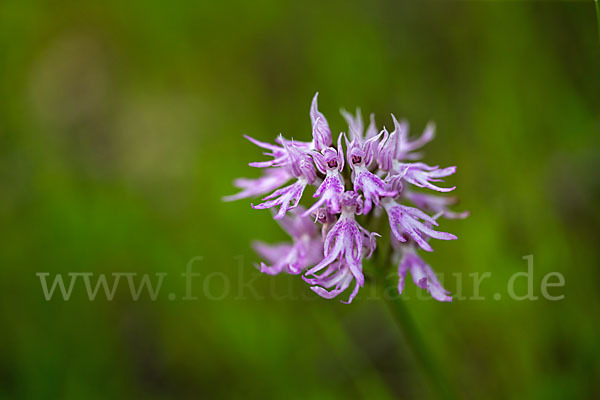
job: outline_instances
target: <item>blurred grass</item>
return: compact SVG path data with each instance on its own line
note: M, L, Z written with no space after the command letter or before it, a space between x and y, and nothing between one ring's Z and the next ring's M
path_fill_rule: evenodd
M283 3L269 0L252 2L100 2L3 2L0 6L0 250L0 398L351 398L431 398L435 396L383 305L365 288L351 307L316 298L298 277L255 277L250 241L257 238L275 242L285 237L265 212L252 211L246 201L223 204L220 196L234 192L230 182L239 175L258 175L246 165L262 155L240 136L246 134L269 141L279 133L301 139L309 136L308 106L314 91L320 91L320 106L335 132L345 129L338 107L376 112L379 123L391 124L389 112L408 118L415 133L430 119L437 122L438 137L426 150L426 162L459 166L451 182L472 216L468 220L443 222L443 228L460 236L458 241L436 243L436 253L425 255L450 291L473 295L471 273L492 272L479 290L488 300L445 303L419 300L414 285L407 285L405 302L436 358L463 398L599 398L599 235L600 56L592 3L377 2ZM132 301L123 285L112 301L86 301L83 287L76 287L71 301L44 300L35 272L168 272L158 301ZM527 254L534 254L536 295L544 274L559 270L566 278L563 301L513 301L506 297L506 284L513 273L525 270ZM182 295L185 264L196 254L205 258L193 267L204 275L194 285L198 301L167 300L166 293ZM231 279L231 294L215 302L202 295L207 276L218 271ZM260 298L235 299L243 284L251 279ZM209 293L220 294L225 283L217 276L210 279ZM296 299L273 298L289 289ZM452 276L463 273L462 288ZM493 293L504 293L501 301L492 300Z

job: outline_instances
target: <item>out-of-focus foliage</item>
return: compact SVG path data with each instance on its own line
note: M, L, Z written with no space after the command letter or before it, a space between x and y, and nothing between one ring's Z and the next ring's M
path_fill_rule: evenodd
M443 229L458 234L459 241L436 243L436 252L426 256L453 294L474 297L472 274L489 272L478 292L485 300L458 300L448 305L420 299L414 285L407 285L406 305L455 391L464 398L599 398L599 294L600 100L600 55L593 2L283 2L268 0L244 2L87 1L2 1L0 11L0 398L264 398L431 398L434 392L374 288L365 288L350 307L320 299L297 277L258 276L249 243L257 237L273 242L285 238L265 211L251 211L248 201L221 203L220 197L233 192L231 180L249 171L246 163L263 157L241 134L271 140L278 134L305 139L311 134L307 108L314 91L320 91L320 105L335 133L345 129L337 108L360 106L390 128L389 112L408 118L417 132L431 119L437 121L438 138L428 146L426 159L459 167L450 182L472 215L468 220L443 222ZM144 295L134 302L125 284L120 285L113 300L88 301L83 284L75 284L70 301L44 299L38 272L61 273L167 273L156 302ZM516 301L508 297L507 282L514 273L527 270L526 255L534 255L534 301ZM549 293L566 297L556 303L541 298L540 286L545 273L561 271L567 284ZM194 255L204 259L194 263L193 295L199 299L185 301L185 267ZM519 295L528 291L524 278L515 285Z

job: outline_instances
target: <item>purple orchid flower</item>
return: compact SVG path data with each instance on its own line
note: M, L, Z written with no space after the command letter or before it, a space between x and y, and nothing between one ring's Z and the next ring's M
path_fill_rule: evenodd
M438 166L432 166L422 163L409 163L405 164L400 162L394 162L394 172L401 174L406 181L418 187L426 188L442 192L448 192L454 190L456 187L446 188L441 188L430 182L443 182L442 178L454 174L456 170L455 166L439 169Z
M277 190L268 196L267 196L262 199L264 202L257 205L251 204L252 208L257 209L265 209L273 207L280 206L279 211L275 214L274 219L282 219L287 211L294 208L298 205L304 191L308 183L307 178L301 177L294 183L286 187Z
M467 211L457 213L450 211L448 207L457 203L457 197L445 197L409 191L407 191L402 195L419 208L438 214L449 219L463 219L468 217L470 213Z
M305 270L308 266L313 265L320 261L323 257L322 238L316 226L310 217L301 217L303 211L301 207L294 211L293 217L287 216L279 220L280 226L293 238L293 243L280 243L271 245L258 241L253 244L254 250L269 262L274 265L268 267L264 262L260 262L261 272L271 275L275 275L284 272L290 274L299 274Z
M327 207L322 207L318 209L313 213L316 222L320 223L321 225L322 238L325 238L327 234L335 224L337 217L329 211Z
M320 199L312 205L305 213L307 215L314 212L323 205L327 206L332 213L340 213L340 197L345 191L344 180L341 174L344 166L344 160L341 142L341 134L338 139L338 146L337 150L331 147L323 149L322 153L315 152L311 152L315 165L320 172L325 174L325 178L313 196Z
M380 169L386 171L392 171L394 161L403 159L404 154L401 149L402 137L405 136L405 132L408 128L407 122L399 123L392 113L395 129L390 135L385 127L383 129L384 136L378 146L377 153L377 161Z
M344 109L341 109L340 112L347 123L349 128L349 134L352 141L356 139L362 141L363 137L363 132L364 128L363 121L360 108L357 108L356 115L353 115Z
M398 204L392 199L385 199L382 204L388 215L391 230L398 241L403 242L407 241L405 234L409 235L423 250L430 251L434 251L425 238L429 237L444 240L454 240L458 238L450 233L435 231L424 223L418 220L422 220L431 225L438 226L436 220L417 208L409 207Z
M303 276L304 281L311 285L311 289L320 296L327 299L331 299L336 297L347 289L355 277L345 260L339 260L332 263L319 275L315 275L315 278L310 278ZM358 279L354 289L346 302L342 301L342 302L347 304L351 303L354 298L357 294L362 284L358 284ZM311 269L309 273L314 274Z
M316 178L316 172L310 156L292 145L287 145L284 141L284 147L287 152L291 171L298 178L296 182L289 186L279 189L270 195L264 198L265 202L252 207L255 209L263 209L280 206L279 211L275 214L274 219L282 219L287 211L297 206L307 185L313 182Z
M260 147L270 151L271 152L265 152L262 154L273 157L273 160L258 162L253 162L249 163L249 166L259 168L263 168L283 166L288 163L288 154L282 146L273 145L268 143L262 142L247 135L244 135L245 138L254 144Z
M355 282L346 303L351 303L364 283L363 260L369 258L376 251L393 251L394 258L399 260L399 292L403 291L405 275L410 270L417 285L429 291L437 301L450 301L448 294L441 286L432 270L416 253L417 249L433 251L428 239L452 240L457 237L449 233L436 231L438 217L463 218L469 213L455 213L449 210L455 199L410 191L410 185L445 193L454 189L438 187L436 183L455 172L456 167L440 168L416 161L422 156L416 151L434 138L434 124L429 124L422 135L414 140L408 137L408 122L399 122L393 114L394 129L391 134L384 128L379 134L372 114L366 131L360 109L353 115L342 109L342 115L348 124L350 142L344 134L339 134L335 148L327 118L318 110L316 93L310 108L312 131L312 141L285 140L280 134L273 145L245 136L250 141L263 149L269 160L250 163L252 167L264 168L263 176L256 179L236 179L233 184L241 190L238 194L223 197L225 201L270 194L263 198L263 203L251 206L256 209L279 207L273 216L292 238L291 242L271 244L256 242L252 245L265 261L260 263L260 270L266 274L303 274L303 278L319 296L330 299L342 294ZM392 249L377 249L376 236L372 228L383 215L384 209L389 220ZM306 210L299 204L308 185L315 187L315 202ZM356 219L357 214L365 221L365 227L361 226ZM346 138L346 155L342 147L342 137ZM400 204L406 201L417 207ZM433 218L423 211L434 213Z
M351 140L357 140L362 142L371 138L377 135L378 133L375 122L374 114L370 114L370 123L366 131L367 132L363 132L364 126L360 108L357 108L356 115L353 115L344 109L340 110L342 115L346 121L349 127L349 132Z
M255 179L239 178L234 181L234 186L243 190L237 194L223 197L223 201L232 201L244 198L259 196L269 192L279 187L289 181L293 176L290 171L284 168L275 168L271 169L267 169L262 177Z
M424 132L418 139L411 141L408 138L409 124L405 121L399 122L393 114L392 115L394 126L394 130L390 135L384 127L384 137L378 148L378 162L381 169L387 171L391 171L394 166L394 162L398 162L404 160L416 160L423 156L419 153L413 153L413 151L418 149L433 139L435 132L435 126L432 122L427 125Z
M317 92L313 98L310 110L310 116L312 124L313 132L313 140L314 148L318 151L320 151L332 144L332 137L330 128L325 117L318 109L317 100L318 94Z
M357 223L353 215L361 212L361 205L360 196L353 192L345 192L341 201L342 210L340 218L327 234L324 244L324 258L314 267L307 271L306 275L312 275L317 278L305 278L307 282L315 286L310 288L321 296L327 298L334 298L348 288L352 280L356 280L356 285L347 302L350 303L356 295L360 287L364 286L364 276L362 272L362 262L364 246L368 248L369 252L368 257L372 253L376 234L369 232ZM320 276L314 274L329 266ZM329 291L323 289L335 286L335 288Z
M387 197L395 197L398 193L393 190L386 190L385 185L382 179L370 172L368 168L374 157L374 153L379 136L375 136L361 144L355 139L347 145L347 160L353 171L353 183L355 192L361 191L365 197L364 208L364 213L368 214L372 207L373 203L378 207L380 198Z
M414 282L417 286L428 291L435 300L446 302L451 302L452 298L446 290L441 285L434 272L431 267L422 260L416 253L413 248L409 246L403 251L403 255L398 267L398 274L399 278L398 285L398 292L401 294L404 288L406 272L410 271Z
M401 147L406 154L407 154L406 159L416 159L421 158L420 154L415 154L411 155L412 152L420 148L434 139L435 135L435 124L431 122L426 125L426 126L423 132L420 137L412 141L408 139L408 123L406 123L406 128L404 131L405 134L401 137Z

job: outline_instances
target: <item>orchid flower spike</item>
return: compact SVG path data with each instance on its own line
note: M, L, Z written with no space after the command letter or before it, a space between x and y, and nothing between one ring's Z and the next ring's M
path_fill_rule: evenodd
M379 132L372 113L366 128L359 108L354 115L342 109L341 113L348 125L347 135L340 133L335 143L327 119L319 110L315 93L310 107L311 141L290 140L279 135L272 144L245 135L250 142L261 148L268 159L248 164L263 171L262 176L256 179L240 178L233 181L240 193L223 197L224 201L267 195L254 209L272 209L273 217L291 238L291 242L272 244L253 242L254 249L265 261L258 264L261 272L270 275L283 273L302 276L316 294L329 300L347 292L345 303L351 303L366 282L364 261L378 251L391 252L397 266L399 294L403 291L406 275L409 271L416 285L430 293L438 301L451 301L451 295L443 288L432 269L418 254L419 250L434 251L430 239L455 240L456 235L438 230L440 219L467 218L468 212L457 213L450 210L457 198L421 192L425 190L444 193L456 189L447 185L439 186L443 179L455 173L456 167L441 168L416 161L423 157L419 150L434 138L435 126L429 123L420 137L410 139L408 122L398 121L392 113L393 129L391 133L384 127ZM389 248L377 248L378 230L385 226L386 219L388 225L384 232L391 237ZM305 198L307 210L300 204L307 187L314 187L313 202ZM389 268L385 265L374 268Z

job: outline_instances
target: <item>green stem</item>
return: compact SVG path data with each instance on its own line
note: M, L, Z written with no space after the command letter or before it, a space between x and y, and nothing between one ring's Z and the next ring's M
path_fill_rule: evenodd
M596 17L597 19L598 30L599 42L600 40L600 0L595 0Z
M426 344L421 333L405 304L404 300L400 297L395 297L391 298L384 293L383 298L401 331L403 332L405 339L413 354L419 363L424 373L431 383L440 398L451 400L458 398L453 393L443 373L437 365ZM384 287L395 286L396 282L391 279L384 279Z
M385 275L391 265L395 263L392 256L391 233L388 226L383 228L379 225L374 227L383 234L370 264L375 272L376 283L383 282L381 295L399 328L403 333L407 344L410 348L415 358L420 365L424 374L430 382L436 393L438 398L442 399L453 400L458 398L450 386L444 374L429 351L421 333L405 304L404 300L399 296L390 297L387 288L395 288L397 284L398 274ZM380 218L377 223L382 223Z

